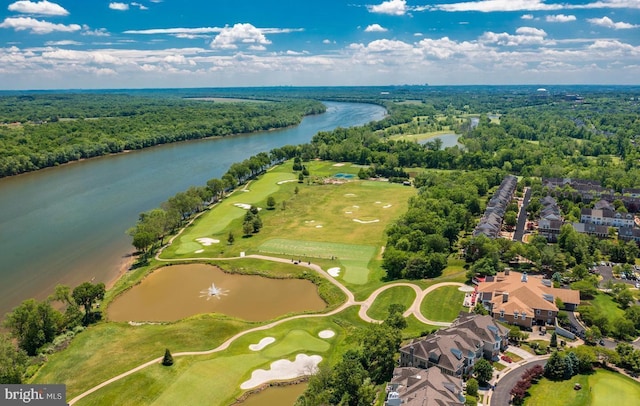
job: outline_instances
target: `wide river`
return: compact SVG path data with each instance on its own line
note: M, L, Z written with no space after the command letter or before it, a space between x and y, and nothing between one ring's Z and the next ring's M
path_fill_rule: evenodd
M234 162L239 162L260 152L267 152L277 147L307 143L317 132L360 125L383 118L386 112L382 107L368 104L326 102L327 110L324 114L304 118L300 125L282 130L164 145L127 153L97 158L8 178L0 179L0 318L23 300L30 297L41 299L49 295L57 284L77 285L85 281L108 282L116 278L127 262L127 256L132 252L131 239L125 232L136 222L139 213L152 209L171 196L193 185L204 185L208 179L222 176Z

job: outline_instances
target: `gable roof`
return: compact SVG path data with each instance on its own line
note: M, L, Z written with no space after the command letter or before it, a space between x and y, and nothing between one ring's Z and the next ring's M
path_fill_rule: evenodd
M438 368L430 368L426 370L417 368L407 367L402 368L395 368L393 372L393 377L388 387L392 388L389 396L391 399L393 393L403 400L403 405L410 406L435 406L464 405L464 397L462 394L462 383L461 379L443 374Z

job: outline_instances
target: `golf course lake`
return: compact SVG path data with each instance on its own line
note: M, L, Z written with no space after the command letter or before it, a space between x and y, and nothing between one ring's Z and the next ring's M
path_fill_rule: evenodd
M301 125L281 130L260 132L251 134L168 144L131 152L91 159L12 177L0 179L0 293L0 314L4 315L23 300L33 296L41 300L51 294L57 284L76 286L84 281L107 282L114 280L127 266L132 249L131 238L125 232L135 224L139 214L158 206L169 197L194 185L204 185L208 179L222 176L233 163L242 161L260 152L267 152L274 148L308 142L317 132L360 125L383 118L386 112L381 106L369 104L326 102L327 113L303 118Z
M216 267L204 264L187 264L164 267L156 270L139 284L117 297L107 310L109 321L174 321L202 313L219 313L251 321L265 321L291 312L320 311L326 307L326 303L319 297L316 286L310 281L298 279L273 279L260 276L225 273ZM215 287L214 292L209 291L213 283Z
M282 386L272 386L256 394L249 396L245 401L241 403L241 406L254 406L277 405L293 405L299 396L306 390L308 383L303 383L299 384Z

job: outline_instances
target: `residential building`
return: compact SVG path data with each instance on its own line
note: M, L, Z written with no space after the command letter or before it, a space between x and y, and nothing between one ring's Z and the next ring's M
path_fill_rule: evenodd
M464 405L465 401L461 378L443 374L438 368L423 369L411 367L407 368L402 367L394 369L392 381L387 385L387 398L384 406L451 406Z
M554 288L550 280L508 270L493 276L487 277L484 282L480 283L477 288L479 301L487 308L494 319L511 324L519 325L526 328L531 328L535 325L553 324L559 310L555 302L557 297L561 300L567 310L574 310L580 303L579 292L574 290Z
M609 226L617 228L622 227L634 227L634 218L633 214L614 211L609 209L595 209L583 208L581 211L581 217L580 222L584 223Z
M473 233L474 237L483 234L490 238L494 239L499 237L503 220L507 207L513 198L517 184L517 177L508 174L503 180L501 184L488 203L487 207L484 214Z

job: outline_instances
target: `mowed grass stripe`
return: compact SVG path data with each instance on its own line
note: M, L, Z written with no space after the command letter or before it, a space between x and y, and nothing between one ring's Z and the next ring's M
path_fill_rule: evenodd
M367 315L377 320L384 320L388 315L388 309L391 304L401 304L403 312L406 311L415 299L416 295L415 290L407 286L398 286L396 287L390 288L382 292L376 299L368 310Z
M323 258L328 259L332 258L337 259L342 266L344 270L342 277L346 282L357 284L365 284L368 280L368 263L372 259L376 252L376 247L364 245L344 244L324 242L283 239L270 239L258 247L259 252L277 254L281 255L292 256L292 259L305 261L309 258Z

